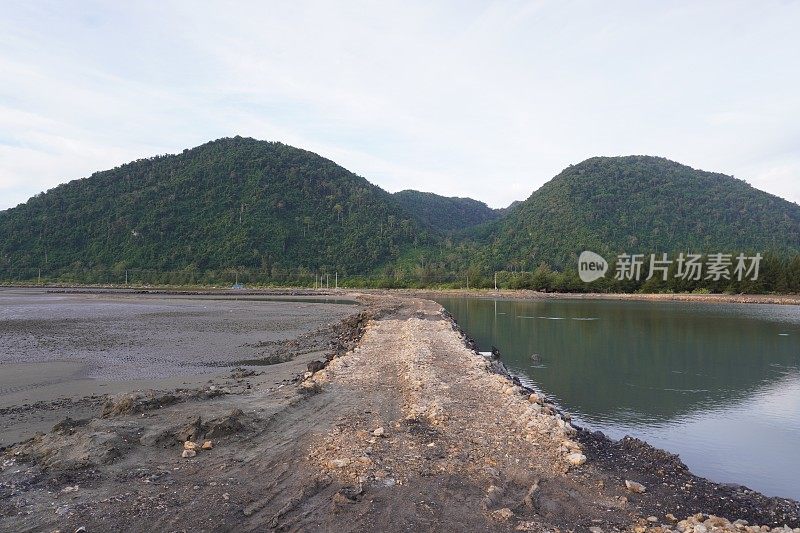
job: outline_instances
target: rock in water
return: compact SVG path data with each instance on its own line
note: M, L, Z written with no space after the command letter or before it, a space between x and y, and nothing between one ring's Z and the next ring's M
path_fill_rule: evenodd
M625 480L625 485L628 490L635 493L643 493L647 490L645 486L637 482L629 480Z

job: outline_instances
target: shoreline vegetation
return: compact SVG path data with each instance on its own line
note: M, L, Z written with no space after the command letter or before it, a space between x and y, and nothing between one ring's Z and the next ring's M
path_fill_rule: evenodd
M196 389L148 391L95 398L96 414L83 420L66 419L47 433L3 450L0 465L0 529L114 529L135 523L142 529L156 530L219 527L242 530L355 530L566 531L700 532L709 531L785 531L783 525L800 532L800 502L764 496L739 485L719 484L692 475L678 457L631 438L616 441L572 425L568 414L559 411L540 391L527 390L499 361L479 355L473 342L439 304L415 294L392 291L326 291L360 302L360 311L330 328L327 354L278 386L262 376L270 367L238 370ZM225 292L299 296L298 290ZM321 291L301 291L316 297Z
M561 299L610 300L629 301L667 301L719 303L800 305L800 294L727 294L693 293L567 293L545 292L525 290L508 290L496 291L488 289L468 291L456 289L454 290L434 290L408 291L408 294L454 296L536 300Z
M556 271L545 262L531 270L493 270L488 267L467 265L455 271L426 265L425 252L421 252L411 263L368 274L353 274L344 269L327 268L315 270L302 267L265 270L237 267L203 271L192 268L177 270L164 270L129 268L122 264L112 268L100 267L74 271L42 268L0 268L0 286L71 286L76 285L122 287L230 287L236 285L263 288L335 288L355 290L378 289L439 290L490 290L495 289L564 294L745 294L800 295L800 254L788 255L765 253L754 276L750 271L739 280L731 264L722 276L709 276L702 270L698 272L699 279L685 279L679 272L678 261L671 260L665 272L650 277L650 257L644 257L637 277L617 279L617 263L612 261L605 276L588 283L581 280L577 271L571 268ZM704 261L710 261L710 256L702 256Z
M525 289L453 288L352 288L343 286L339 288L296 286L257 286L238 289L216 285L145 285L125 286L113 284L88 284L84 285L68 284L0 284L0 289L5 288L41 289L50 292L76 292L109 291L134 294L200 295L205 294L256 295L339 295L355 291L367 294L390 294L426 297L437 296L535 300L562 299L570 299L638 301L668 301L721 303L800 305L800 294L743 294L696 292L667 292L653 293L631 292L549 292Z

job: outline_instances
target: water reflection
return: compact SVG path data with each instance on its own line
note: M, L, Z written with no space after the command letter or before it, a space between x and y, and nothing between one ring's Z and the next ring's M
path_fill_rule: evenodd
M586 425L618 438L630 433L678 454L695 472L723 482L739 482L769 494L800 498L800 459L796 450L800 437L800 309L792 306L562 300L535 301L456 299L439 300L482 347L498 346L508 367L526 375Z

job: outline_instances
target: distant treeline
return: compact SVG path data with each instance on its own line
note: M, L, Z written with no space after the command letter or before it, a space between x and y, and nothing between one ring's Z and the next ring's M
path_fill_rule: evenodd
M650 269L649 260L643 262L640 279L616 279L617 265L612 262L605 277L590 283L581 281L576 268L557 272L544 263L533 271L492 271L474 267L461 272L447 272L433 266L406 268L389 267L369 274L355 274L344 271L313 271L303 268L282 268L263 269L231 268L199 271L195 269L171 270L110 268L98 267L49 272L45 269L26 269L14 271L0 271L0 284L87 284L145 286L231 286L236 283L251 287L274 286L361 288L417 288L490 289L496 286L500 289L526 289L546 292L673 293L699 292L704 293L787 294L800 293L800 254L788 258L766 253L760 262L757 280L745 275L740 282L731 267L730 279L709 280L705 271L698 280L680 278L675 262L670 266L665 281L660 273L647 280Z

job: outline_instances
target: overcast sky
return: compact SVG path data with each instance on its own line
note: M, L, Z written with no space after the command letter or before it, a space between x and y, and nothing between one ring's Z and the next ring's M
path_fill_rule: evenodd
M451 196L472 196L498 208L523 198L568 165L596 155L657 154L698 168L732 174L760 188L796 202L800 193L800 2L747 2L429 2L234 2L0 1L0 210L61 183L139 158L177 152L219 137L238 135L280 141L317 152L390 191L413 188Z

